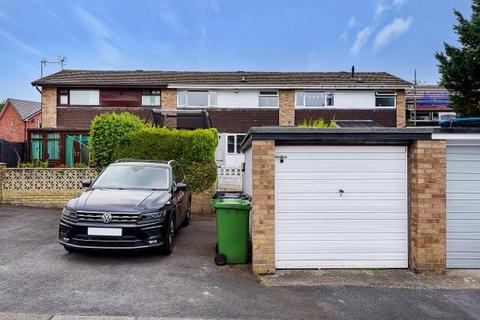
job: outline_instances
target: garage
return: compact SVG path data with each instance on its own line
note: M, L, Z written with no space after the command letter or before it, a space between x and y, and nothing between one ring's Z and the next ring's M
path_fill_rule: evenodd
M448 145L447 150L447 223L447 268L480 268L480 145L461 145Z
M408 268L408 223L407 146L379 145L276 145L275 153L275 268Z

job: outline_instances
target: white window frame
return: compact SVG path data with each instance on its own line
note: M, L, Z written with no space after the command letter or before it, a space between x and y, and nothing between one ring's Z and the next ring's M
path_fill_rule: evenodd
M397 107L396 103L397 98L396 100L397 95L396 91L375 91L374 93L375 95L374 108L395 108ZM376 101L377 97L381 97L383 96L393 96L394 98L394 105L392 106L377 106L377 105Z
M233 133L231 134L225 134L225 148L226 154L231 155L243 154L242 153L240 149L239 151L237 147L238 143L238 136L242 136L243 135L245 139L246 134L242 133L237 133L233 134ZM233 153L228 151L228 141L230 136L233 136L234 138L234 151Z
M180 107L204 108L211 107L216 107L218 102L217 100L218 98L217 91L213 90L197 90L193 89L191 90L185 89L181 89L183 90L178 90L177 95L177 105ZM189 100L188 93L192 91L202 92L206 92L208 96L208 106L200 106L190 105ZM185 104L181 102L182 98L181 95L184 95L183 98L185 100Z
M297 90L295 93L295 104L296 108L306 108L311 109L326 108L330 108L335 106L335 93L334 91L316 90ZM305 93L311 93L313 92L320 93L324 93L324 106L306 106L305 100L306 98ZM298 105L297 102L297 95L300 95L298 94L303 94L303 105ZM327 96L330 94L334 95L333 96L333 105L328 105L327 102L328 100Z
M82 89L70 89L69 94L69 105L76 106L99 106L100 104L100 90ZM97 100L95 102L97 103L87 104L80 104L72 103L72 92L96 92L97 96L96 97Z
M259 108L279 108L279 91L277 90L270 90L264 89L266 90L259 90L258 93L258 99L257 103ZM277 105L275 106L261 106L260 103L260 97L276 97L277 99ZM268 91L275 92L277 93L275 94L262 94L262 92L270 92Z
M145 90L142 90L141 95L141 105L144 106L160 106L161 104L161 91L159 90L155 90L145 89L146 92L147 90L151 92L150 94L145 94L143 91ZM144 97L158 97L158 104L144 104ZM158 91L158 95L157 93Z

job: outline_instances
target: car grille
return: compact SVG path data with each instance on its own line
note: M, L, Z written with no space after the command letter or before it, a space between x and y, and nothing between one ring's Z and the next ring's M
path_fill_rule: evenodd
M138 213L111 213L112 218L109 223L135 223L138 221L139 215ZM78 221L85 222L99 222L103 223L104 222L102 218L104 213L102 212L77 212L77 217Z

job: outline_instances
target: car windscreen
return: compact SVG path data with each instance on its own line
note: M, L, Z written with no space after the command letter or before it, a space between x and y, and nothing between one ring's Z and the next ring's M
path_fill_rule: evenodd
M114 165L106 168L93 184L92 188L117 189L169 189L169 171L167 167L153 166L125 165Z

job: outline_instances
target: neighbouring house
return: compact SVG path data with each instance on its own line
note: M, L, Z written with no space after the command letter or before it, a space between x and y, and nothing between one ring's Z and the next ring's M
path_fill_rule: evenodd
M25 142L27 139L27 130L31 128L39 128L41 125L41 104L37 102L25 100L8 98L4 107L0 113L0 139L9 142Z
M21 162L25 160L27 133L29 128L39 128L41 125L41 105L37 102L25 100L8 98L6 101L4 107L0 113L0 162L4 162L10 167L16 166Z
M440 120L446 120L457 117L449 105L449 100L450 94L447 89L438 85L417 85L416 88L409 88L406 92L406 96L408 115L407 126L438 126Z
M238 167L245 159L239 146L249 128L261 126L294 126L306 120L321 118L325 119L365 121L376 126L391 127L404 127L406 123L406 109L405 90L410 87L410 83L386 72L355 72L353 68L351 72L222 72L136 71L64 70L31 82L42 91L42 118L43 128L29 131L29 155L31 159L47 160L54 164L71 164L84 161L87 156L86 148L91 120L100 113L128 111L145 118L153 108L172 109L206 109L219 133L219 144L216 154L217 163L223 166Z

